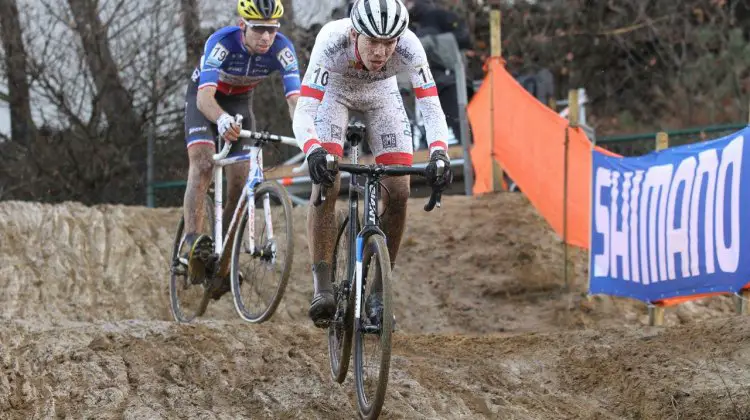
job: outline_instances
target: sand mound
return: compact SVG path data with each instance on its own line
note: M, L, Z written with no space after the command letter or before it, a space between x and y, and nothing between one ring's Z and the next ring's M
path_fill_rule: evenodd
M606 297L585 298L586 253L570 251L569 289L564 289L563 246L521 194L500 194L478 198L448 197L441 208L428 214L421 209L424 199L411 200L408 224L395 273L395 312L399 322L385 418L744 418L750 404L750 345L744 319L733 315L730 298L711 298L667 310L667 329L648 329L644 304ZM266 324L255 326L239 322L228 296L212 304L201 322L183 327L172 322L168 304L168 258L181 209L151 209L117 206L48 205L5 201L0 204L0 317L0 351L4 375L0 377L0 411L12 418L85 417L114 418L351 418L355 410L351 377L343 388L330 381L323 333L311 327L306 314L312 289L305 232L305 207L294 208L296 249L292 276L277 314Z

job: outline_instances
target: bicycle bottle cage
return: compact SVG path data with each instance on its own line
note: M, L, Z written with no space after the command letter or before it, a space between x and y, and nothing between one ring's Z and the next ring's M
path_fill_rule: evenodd
M346 138L352 147L356 148L364 139L366 129L364 123L357 121L349 124L347 128Z

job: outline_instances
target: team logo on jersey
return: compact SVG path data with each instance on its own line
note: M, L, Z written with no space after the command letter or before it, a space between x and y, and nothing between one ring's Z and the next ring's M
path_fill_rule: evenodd
M335 125L331 124L331 139L334 140L340 140L342 136L342 127Z
M387 133L389 134L385 134L381 135L382 147L385 149L391 149L396 148L397 144L397 137L395 133Z

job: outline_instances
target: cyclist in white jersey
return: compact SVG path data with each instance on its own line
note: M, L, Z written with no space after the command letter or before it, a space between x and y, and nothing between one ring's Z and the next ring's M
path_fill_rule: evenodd
M426 124L431 157L428 166L428 181L438 190L444 189L452 180L447 149L448 128L423 47L415 34L408 29L408 12L401 0L356 0L349 17L326 24L317 35L293 119L293 130L299 145L306 154L309 170L313 183L311 202L317 196L321 184L326 186L326 200L318 207L310 205L308 213L308 234L312 263L314 290L309 315L317 327L325 327L335 311L330 272L336 235L335 204L340 185L339 176L326 168L326 155L330 153L342 157L350 109L364 113L369 145L378 164L412 166L412 146L411 127L399 91L396 74L408 73ZM383 179L387 192L383 194L385 212L382 221L392 266L395 262L404 228L407 200L410 193L409 176ZM382 306L379 293L380 286L377 278L365 306L368 316L375 317ZM446 170L443 177L435 176L438 159L445 163Z

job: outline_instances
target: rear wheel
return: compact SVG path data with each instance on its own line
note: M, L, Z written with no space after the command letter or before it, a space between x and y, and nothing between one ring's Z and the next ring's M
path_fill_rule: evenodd
M329 358L331 369L331 375L336 382L343 383L347 375L351 353L351 347L353 334L354 300L355 294L350 291L354 280L354 260L349 257L352 246L349 239L349 215L340 214L339 230L333 257L333 268L332 266L334 292L337 304L334 320L328 327L328 340ZM359 223L357 223L355 232L359 230Z
M210 299L209 291L206 282L195 283L188 280L187 259L183 257L188 251L185 241L184 222L184 214L180 219L174 241L171 260L169 290L170 294L170 306L173 317L177 322L188 323L201 316L205 313ZM201 233L213 236L214 230L213 199L208 194L205 204L203 228Z
M267 320L273 315L283 296L290 274L294 252L292 202L285 188L274 181L267 181L260 184L255 191L254 220L250 221L248 211L244 211L233 244L230 276L232 293L236 311L243 320L252 323L261 323ZM249 247L249 222L253 225L255 253Z
M363 289L371 289L374 277L380 275L382 283L382 302L383 306L379 322L374 323L368 318L366 308L366 298L370 295L371 290L362 290L359 319L355 319L354 349L355 375L355 381L360 416L365 419L374 419L379 416L385 397L389 374L391 350L391 336L393 328L392 302L390 276L390 261L389 254L384 238L377 233L368 237L365 243L363 252L362 273Z

